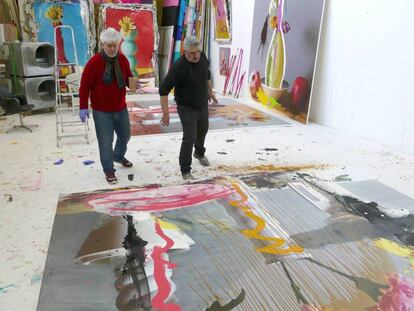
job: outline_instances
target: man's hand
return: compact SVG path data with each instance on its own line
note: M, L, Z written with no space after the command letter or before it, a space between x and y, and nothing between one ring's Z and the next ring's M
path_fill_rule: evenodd
M160 121L161 125L168 127L170 122L170 118L169 113L163 113L163 115Z
M217 104L218 102L216 97L214 93L212 94L211 95L209 101L209 103Z
M79 112L79 116L81 121L83 122L81 123L85 123L87 118L88 120L89 118L89 110L87 109L81 109Z

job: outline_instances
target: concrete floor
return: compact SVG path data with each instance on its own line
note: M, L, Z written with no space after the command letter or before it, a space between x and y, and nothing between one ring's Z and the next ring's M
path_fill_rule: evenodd
M90 132L91 142L88 146L82 138L64 139L60 147L56 147L55 124L55 113L44 113L26 117L24 122L41 125L31 133L21 129L5 133L10 124L19 120L16 115L0 121L0 234L2 238L0 254L0 310L36 310L37 303L46 256L57 203L60 194L64 194L133 185L138 186L154 183L169 184L182 182L178 166L178 155L181 133L132 137L126 157L134 163L134 167L129 169L119 168L117 174L119 181L117 185L109 185L105 180L99 162L98 150L92 122ZM273 164L277 166L304 165L326 165L306 172L325 181L332 181L337 176L346 174L354 180L376 179L414 199L414 158L394 151L384 146L314 124L306 126L293 122L291 126L239 128L209 132L206 142L207 154L212 165L204 169L194 162L193 173L196 178L210 177L224 174L223 166L234 167L241 171L250 166ZM278 148L277 152L263 152L265 147ZM83 160L94 160L95 164L88 166L83 165ZM52 165L57 159L64 159L63 165ZM136 176L132 182L126 178L131 172ZM225 140L234 139L230 144ZM253 106L257 104L246 100ZM224 151L228 154L217 154Z

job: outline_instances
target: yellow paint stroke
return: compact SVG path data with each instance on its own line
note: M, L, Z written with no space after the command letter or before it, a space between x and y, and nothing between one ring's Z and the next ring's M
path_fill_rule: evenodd
M256 93L257 97L259 100L263 105L267 105L269 101L269 99L267 95L266 95L261 87L260 86Z
M283 165L277 166L272 164L270 165L248 166L241 167L220 165L216 167L217 170L221 170L227 172L256 172L263 171L280 172L297 171L311 169L324 169L329 167L325 164L315 164L293 165Z
M410 248L401 245L395 242L385 239L381 238L374 241L374 245L395 255L402 257L406 257L410 262L411 267L414 268L414 250Z
M265 229L266 224L265 220L261 217L255 214L251 209L250 205L246 204L246 202L248 199L247 195L241 190L240 186L236 183L231 183L234 190L240 195L241 199L239 200L233 200L229 202L230 205L242 210L245 215L257 223L255 229L245 229L241 231L243 235L247 236L248 238L252 238L263 241L269 241L274 242L264 247L259 247L255 250L262 253L276 254L280 255L284 255L292 253L300 253L304 251L303 247L297 246L292 246L285 248L281 248L286 244L286 240L280 238L274 237L263 236L260 232Z
M179 230L179 228L174 224L170 222L165 221L158 218L157 219L158 223L159 222L161 229L166 230Z

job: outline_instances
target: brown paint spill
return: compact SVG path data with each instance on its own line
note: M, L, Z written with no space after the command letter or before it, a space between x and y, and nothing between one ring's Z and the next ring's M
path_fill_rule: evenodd
M274 172L291 171L295 171L311 169L324 169L329 166L325 164L315 164L293 165L281 165L279 166L271 164L269 165L247 166L240 167L234 166L219 165L215 169L227 172L246 172L269 171Z
M286 244L286 240L280 238L274 237L263 236L260 232L265 229L266 224L265 220L261 217L255 214L252 210L250 206L246 203L248 199L247 195L243 192L237 183L232 183L234 190L240 195L241 199L237 200L229 201L229 204L243 211L245 215L255 221L257 225L254 229L246 229L241 231L243 235L247 236L248 238L252 238L263 241L267 241L274 242L264 247L259 248L255 248L258 252L271 254L284 255L292 253L300 253L304 251L302 247L297 245L286 247L288 248L281 248Z

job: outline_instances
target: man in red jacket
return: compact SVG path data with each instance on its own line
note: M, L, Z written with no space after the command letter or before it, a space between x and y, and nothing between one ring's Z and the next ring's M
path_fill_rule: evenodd
M129 78L133 76L129 64L128 60L123 54L119 53L119 46L121 39L121 34L112 28L107 28L101 32L100 39L102 50L91 58L86 65L83 72L79 91L80 103L80 109L79 116L83 123L89 118L88 99L90 98L93 116L98 142L101 163L107 182L114 185L117 181L113 162L117 162L126 167L131 167L133 164L124 157L127 150L127 144L130 138L130 125L128 113L126 105L126 88ZM115 147L113 150L113 145L114 131L117 136Z

